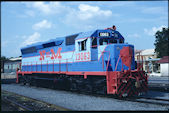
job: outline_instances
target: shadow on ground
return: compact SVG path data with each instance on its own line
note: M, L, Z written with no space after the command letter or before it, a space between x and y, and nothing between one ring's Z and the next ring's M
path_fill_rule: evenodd
M13 78L9 79L1 79L1 84L9 84L16 83L16 78Z

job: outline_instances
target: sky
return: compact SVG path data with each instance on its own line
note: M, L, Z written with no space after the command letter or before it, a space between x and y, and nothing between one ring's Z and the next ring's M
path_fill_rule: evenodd
M1 2L1 56L5 56L9 58L21 56L20 48L33 43L46 41L52 39L54 39L58 37L62 37L76 33L111 27L115 25L117 29L124 37L126 42L134 45L135 49L139 50L148 49L154 49L155 35L156 31L162 30L162 27L168 27L168 1L82 1L65 1L61 2L57 1L53 2L42 2L39 1L35 2Z

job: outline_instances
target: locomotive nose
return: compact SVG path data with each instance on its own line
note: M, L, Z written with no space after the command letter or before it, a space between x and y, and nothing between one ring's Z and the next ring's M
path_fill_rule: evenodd
M122 62L122 63L129 67L129 70L131 70L131 66L132 58L133 54L132 49L131 47L124 47L120 50L120 54Z

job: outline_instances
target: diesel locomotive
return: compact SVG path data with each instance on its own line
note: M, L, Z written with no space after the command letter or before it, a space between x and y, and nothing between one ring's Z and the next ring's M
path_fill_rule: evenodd
M21 48L22 57L22 61L20 65L20 68L17 72L17 78L16 82L19 83L33 85L39 85L39 84L50 87L57 88L72 90L74 91L110 94L116 95L120 97L129 96L136 96L141 94L147 92L148 88L147 83L147 76L141 67L140 63L136 63L134 55L134 46L130 44L125 43L125 39L118 31L106 28L108 29L99 29L87 32L82 32L75 34L63 37L59 37L45 42L40 42L29 45L25 47Z

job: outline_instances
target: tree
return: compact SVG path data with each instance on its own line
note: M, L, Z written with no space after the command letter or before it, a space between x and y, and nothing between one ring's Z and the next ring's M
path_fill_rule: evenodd
M169 28L163 28L162 31L158 31L155 33L155 37L156 39L154 44L155 46L155 52L157 53L157 57L160 58L162 58L164 56L169 56Z
M4 56L1 56L1 61L7 60L9 59Z
M5 61L10 60L4 56L1 56L1 71L3 74L4 70L4 63Z

